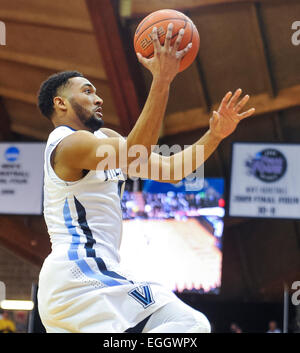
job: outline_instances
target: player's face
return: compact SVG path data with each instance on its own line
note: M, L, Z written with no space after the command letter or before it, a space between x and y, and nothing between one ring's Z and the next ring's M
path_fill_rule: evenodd
M104 124L102 117L103 116L102 111L103 100L96 95L96 89L87 79L80 77L72 78L71 94L68 99L71 106L77 117L83 125L91 131L95 131L101 128Z

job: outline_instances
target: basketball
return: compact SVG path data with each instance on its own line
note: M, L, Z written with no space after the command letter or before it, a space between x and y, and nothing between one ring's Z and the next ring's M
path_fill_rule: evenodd
M173 23L173 33L171 41L172 46L176 40L178 33L181 28L184 28L185 32L179 47L178 50L184 49L188 43L192 42L192 47L186 55L182 59L180 65L179 72L183 71L191 65L197 56L200 44L200 37L196 27L190 18L181 12L170 9L163 9L151 13L140 22L136 30L134 37L134 48L136 53L140 53L143 57L150 58L154 56L154 48L152 42L152 31L154 26L157 27L157 32L161 45L163 45L165 40L165 36L167 32L168 23Z

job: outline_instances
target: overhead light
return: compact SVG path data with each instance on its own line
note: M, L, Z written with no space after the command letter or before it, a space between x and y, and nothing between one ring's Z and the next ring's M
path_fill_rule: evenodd
M34 305L33 301L19 300L2 300L0 303L0 305L1 309L8 310L32 310L34 306Z

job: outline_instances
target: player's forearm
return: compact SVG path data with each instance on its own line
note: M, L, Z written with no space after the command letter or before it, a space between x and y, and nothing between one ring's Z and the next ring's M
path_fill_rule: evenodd
M180 180L188 176L203 164L211 155L215 151L222 139L212 134L209 129L197 142L180 152L169 157L168 158L169 160L172 179L175 182Z
M164 117L169 95L170 82L164 81L163 78L156 78L154 77L147 100L143 109L133 129L128 136L127 141L127 145L128 149L133 146L138 145L142 145L146 148L147 152L147 160L150 156L151 152L151 146L156 145L158 140L161 126Z

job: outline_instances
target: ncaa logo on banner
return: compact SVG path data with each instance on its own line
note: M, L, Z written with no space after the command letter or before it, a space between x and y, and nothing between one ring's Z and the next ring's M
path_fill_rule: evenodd
M248 170L248 174L254 176L258 179L264 182L274 182L280 179L285 173L287 169L287 161L284 155L279 151L273 148L269 148L261 151L257 153L254 157L250 157L245 163Z
M13 146L8 148L7 148L5 152L5 157L8 162L14 162L19 158L20 152L18 148Z

